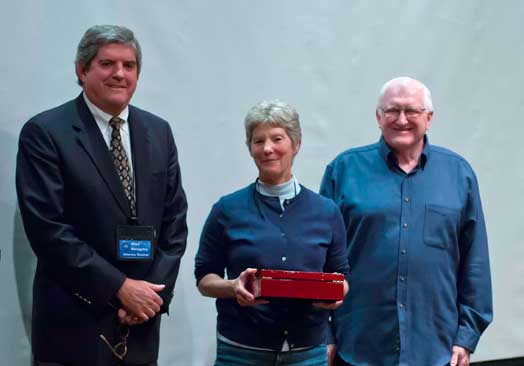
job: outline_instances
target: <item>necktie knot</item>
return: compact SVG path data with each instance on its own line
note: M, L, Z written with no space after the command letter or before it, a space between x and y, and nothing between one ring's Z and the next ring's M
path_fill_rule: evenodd
M124 122L124 120L118 117L112 117L109 122L109 125L114 129L120 129Z

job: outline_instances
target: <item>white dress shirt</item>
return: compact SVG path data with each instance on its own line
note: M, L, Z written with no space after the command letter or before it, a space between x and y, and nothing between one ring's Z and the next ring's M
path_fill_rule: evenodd
M111 118L115 117L103 111L91 102L88 98L84 92L83 97L97 124L109 150L110 146L112 127L108 124ZM127 105L126 107L117 117L121 118L124 122L120 128L121 140L129 162L131 176L133 176L133 163L131 151L131 143L129 125L127 121L129 114L129 109Z

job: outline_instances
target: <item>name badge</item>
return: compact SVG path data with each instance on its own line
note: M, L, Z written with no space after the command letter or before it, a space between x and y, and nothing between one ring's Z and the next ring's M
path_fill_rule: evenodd
M152 226L124 225L119 225L117 228L117 260L136 261L150 261L154 259L154 247L155 231Z

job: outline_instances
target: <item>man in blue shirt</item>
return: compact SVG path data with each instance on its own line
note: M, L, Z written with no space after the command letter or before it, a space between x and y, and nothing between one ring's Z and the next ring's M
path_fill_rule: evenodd
M336 345L331 347L335 365L380 366L402 365L433 366L453 365L467 366L481 335L492 319L492 295L486 231L476 176L468 163L460 156L446 149L429 144L426 133L432 122L433 110L430 91L420 82L406 76L388 81L381 90L376 112L376 116L382 136L378 143L345 151L327 166L320 189L321 194L333 199L341 209L347 230L351 276L350 290L342 307L337 310L333 320Z

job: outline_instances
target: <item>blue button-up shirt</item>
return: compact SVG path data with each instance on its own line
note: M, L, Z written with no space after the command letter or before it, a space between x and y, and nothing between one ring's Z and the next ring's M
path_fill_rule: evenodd
M334 321L338 352L343 359L354 365L388 366L393 365L442 366L450 361L452 345L459 345L474 351L480 336L492 319L491 283L486 232L476 176L468 163L460 156L446 149L428 144L425 137L425 145L417 167L407 174L399 168L395 155L382 139L376 144L349 150L341 154L327 167L320 189L321 194L333 199L341 209L347 230L351 276L350 290L341 308L335 313Z

